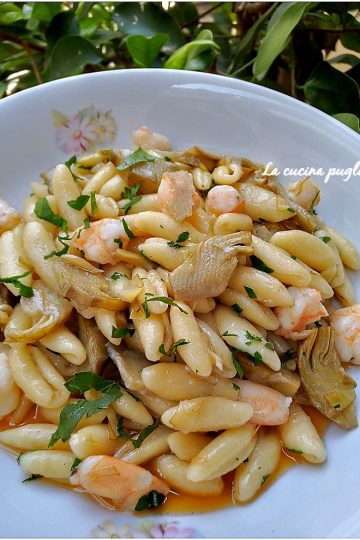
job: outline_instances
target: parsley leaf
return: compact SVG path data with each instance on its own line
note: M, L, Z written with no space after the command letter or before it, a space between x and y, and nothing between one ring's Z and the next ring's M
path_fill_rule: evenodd
M152 490L147 494L142 496L137 503L135 507L135 511L139 512L148 509L160 506L165 500L165 495L154 490Z
M123 159L121 163L117 168L119 171L124 170L135 165L139 163L146 162L152 162L156 160L156 158L145 151L140 147L138 149Z
M291 255L291 257L293 260L297 260L297 257L293 255Z
M68 206L69 206L74 209L79 211L83 209L86 205L90 198L90 195L81 195L76 199L67 201Z
M224 337L238 337L238 335L236 334L229 333L227 330L221 335Z
M255 366L263 363L262 356L258 351L256 351L253 356Z
M89 218L85 218L84 221L84 229L86 229L90 227L90 222Z
M51 258L55 256L59 257L67 253L70 247L70 245L66 243L65 242L65 241L69 241L73 238L68 235L64 236L59 235L58 238L59 242L64 246L62 250L57 251L53 251L49 254L45 256L44 257L45 260Z
M259 342L263 341L261 340L263 339L259 336L258 336L251 334L247 329L245 334L245 338L250 341L246 342L246 345L250 345L252 341Z
M287 211L292 213L296 213L295 209L291 207L290 207L286 209L288 210Z
M235 390L239 390L240 388L236 383L232 383L232 385L234 389Z
M123 429L123 417L120 416L118 420L117 426L116 430L119 437L125 440L131 441L134 448L139 448L144 441L159 425L160 419L157 420L153 423L149 425L140 432L136 438L131 438Z
M130 240L135 238L135 236L130 229L124 218L123 217L122 221L124 228L125 232Z
M71 471L75 471L78 466L81 462L82 460L78 458L75 458L74 461L71 466Z
M252 288L245 286L244 287L246 291L246 292L250 298L257 298L256 294Z
M96 213L97 210L96 195L94 191L93 190L90 194L91 213L91 217L92 216Z
M137 195L137 193L140 188L140 183L136 183L132 188L129 188L125 187L124 191L122 194L121 199L129 199L129 202L126 203L123 208L126 214L133 205L140 201L142 197L141 195Z
M321 322L322 321L318 320L314 322L315 326L319 328L319 327L323 326L321 324Z
M187 231L183 231L182 234L181 232L176 240L177 241L171 241L167 243L169 246L177 249L181 248L182 246L181 244L186 241L187 241L190 235L191 234Z
M187 314L189 313L182 308L172 299L168 297L165 297L161 296L157 297L153 296L154 297L148 298L142 303L142 306L146 315L146 318L150 317L151 314L148 306L148 302L153 301L157 301L162 302L168 305L170 305L176 307L183 313Z
M127 213L132 206L141 200L142 196L141 195L137 195L139 196L136 196L123 206L123 209L125 213L126 215Z
M32 474L32 475L22 481L22 483L33 481L43 477L42 475L36 474Z
M67 404L61 411L59 425L57 429L53 434L49 443L49 447L53 446L60 438L64 443L69 439L72 433L83 416L89 417L101 410L108 407L112 402L121 397L122 393L120 387L114 382L106 379L91 372L78 372L70 380L65 383L65 387L71 392L78 392L83 393L92 388L103 393L101 397L92 400L80 399L74 403Z
M293 453L298 454L303 454L303 451L298 449L294 449L288 448L286 449Z
M19 289L20 296L27 297L31 297L34 295L32 287L25 285L19 281L20 279L25 277L32 273L30 272L32 271L28 271L20 275L8 277L0 278L0 283L7 283L11 284L17 288Z
M77 163L77 156L75 155L73 155L64 163L68 168L71 174L73 179L76 183L77 180L77 178L74 174L71 169L71 166L76 163Z
M264 475L262 479L261 486L263 486L266 481L270 476L270 474L266 474L268 475Z
M341 404L338 404L334 405L334 408L337 409L341 407Z
M49 222L61 228L65 233L67 230L67 221L63 218L52 211L48 202L46 198L41 198L36 202L34 212L37 217L41 219Z
M321 239L324 243L328 244L327 243L331 241L331 237L326 236L322 236L324 237L321 237Z
M272 351L274 351L274 347L273 343L270 342L266 342L265 345L266 348Z
M234 353L235 352L231 352L231 359L234 366L240 379L242 379L244 375L244 372L241 366ZM239 389L239 387L236 388ZM237 386L236 384L235 386ZM233 385L234 387L234 384Z
M243 308L242 308L236 303L231 306L233 311L240 314L241 313L243 312Z
M128 279L129 279L128 276L122 273L116 272L115 272L111 275L111 279L115 281L123 278Z
M123 327L124 328L117 328L114 326L112 326L112 338L121 338L127 335L128 334L131 336L133 336L135 332L135 329Z
M268 273L270 274L274 272L274 270L266 265L262 260L254 255L250 256L250 257L252 264L253 267L266 273ZM256 296L250 296L250 294L248 293L251 298L256 298ZM246 286L245 289L247 290Z
M190 343L191 342L185 339L179 339L173 344L167 352L166 352L164 343L163 345L162 343L159 348L159 352L164 355L170 357L174 355L175 354L178 347L185 345Z

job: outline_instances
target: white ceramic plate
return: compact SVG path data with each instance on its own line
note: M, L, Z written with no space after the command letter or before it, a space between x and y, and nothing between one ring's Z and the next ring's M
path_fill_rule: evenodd
M130 146L130 131L141 124L169 136L175 147L186 147L194 144L263 162L273 161L282 169L289 167L311 166L317 168L352 168L360 158L360 137L346 127L315 109L273 91L240 81L205 74L159 70L126 70L87 75L56 81L18 94L0 101L0 195L19 208L29 190L28 183L36 179L39 172L66 159L83 145ZM0 535L11 537L86 537L107 519L114 525L105 525L105 532L98 528L96 534L108 536L115 532L118 536L139 535L138 529L143 527L142 536L168 535L214 537L354 537L360 534L359 486L360 456L360 430L344 432L332 425L324 437L328 452L328 462L322 467L299 466L289 471L251 505L225 509L212 514L160 516L140 518L104 510L78 494L41 483L21 483L23 476L14 459L0 449L0 500L1 516ZM339 228L360 248L359 230L360 226L360 177L354 175L346 182L335 176L327 184L320 175L321 193L320 213L328 223ZM175 522L179 524L165 532L154 526L160 522ZM352 282L360 284L360 278L355 275Z

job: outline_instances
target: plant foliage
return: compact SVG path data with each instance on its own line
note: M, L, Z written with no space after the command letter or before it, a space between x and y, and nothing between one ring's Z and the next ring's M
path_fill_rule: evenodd
M360 3L336 2L264 2L170 3L168 10L154 2L5 2L0 4L0 97L52 80L82 73L135 67L146 68L150 67L206 71L254 82L280 91L302 100L324 111L358 131L360 110L359 88L360 78ZM334 58L333 51L341 45L346 51Z

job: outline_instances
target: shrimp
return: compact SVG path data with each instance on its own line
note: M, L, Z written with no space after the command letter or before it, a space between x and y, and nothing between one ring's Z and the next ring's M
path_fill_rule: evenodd
M133 464L113 457L102 455L98 455L85 458L78 467L76 473L71 476L70 480L71 484L81 487L87 492L94 496L111 500L111 504L117 509L123 511L133 511L138 503L140 498L154 491L167 496L169 492L169 488L165 482L158 478L142 467Z
M280 323L280 327L275 333L286 338L294 340L300 340L305 339L311 334L311 330L306 328L306 326L320 319L329 315L327 311L321 302L321 296L318 290L306 287L300 288L290 286L287 291L291 294L295 301L293 307L275 307L275 314L278 318Z
M244 211L245 201L241 194L233 187L229 185L219 185L212 188L208 193L206 201L206 210L210 213L218 216L225 213L240 213Z
M158 133L150 131L146 126L143 126L132 132L132 139L135 145L149 149L154 149L162 151L167 151L171 149L170 141L167 137Z
M339 355L342 362L351 362L360 366L360 304L356 304L349 307L342 308L335 311L330 315L330 324L335 332L335 346L336 350Z
M0 235L6 231L13 229L20 221L21 217L18 212L5 201L2 199L0 199Z
M165 173L162 178L158 191L158 200L161 210L169 215L179 222L191 216L195 208L199 207L200 203L200 198L195 189L193 182L193 178L191 174L185 171L177 171L173 172Z
M91 223L89 228L79 230L79 234L74 233L72 245L78 249L84 251L86 259L102 264L115 264L119 261L116 257L116 253L119 246L125 248L129 241L129 237L126 233L122 222L116 219L109 218L105 218Z
M289 407L292 401L292 397L287 397L278 391L266 386L246 380L236 380L236 384L240 387L239 394L239 401L249 404L253 407L253 415L249 422L259 425L264 425L271 426L283 424L287 422L289 415Z

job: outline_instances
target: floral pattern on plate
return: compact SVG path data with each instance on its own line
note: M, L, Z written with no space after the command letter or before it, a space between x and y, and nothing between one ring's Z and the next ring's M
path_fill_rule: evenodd
M194 528L186 527L180 527L178 522L168 522L157 523L144 520L137 520L137 524L123 524L117 525L110 521L106 521L99 525L91 533L92 538L191 538L198 537Z
M115 120L109 109L105 111L96 109L93 105L79 111L75 114L71 116L67 116L60 112L55 110L52 111L53 126L55 127L55 135L56 145L62 150L67 153L79 153L90 150L100 145L110 143L114 141L117 129Z

